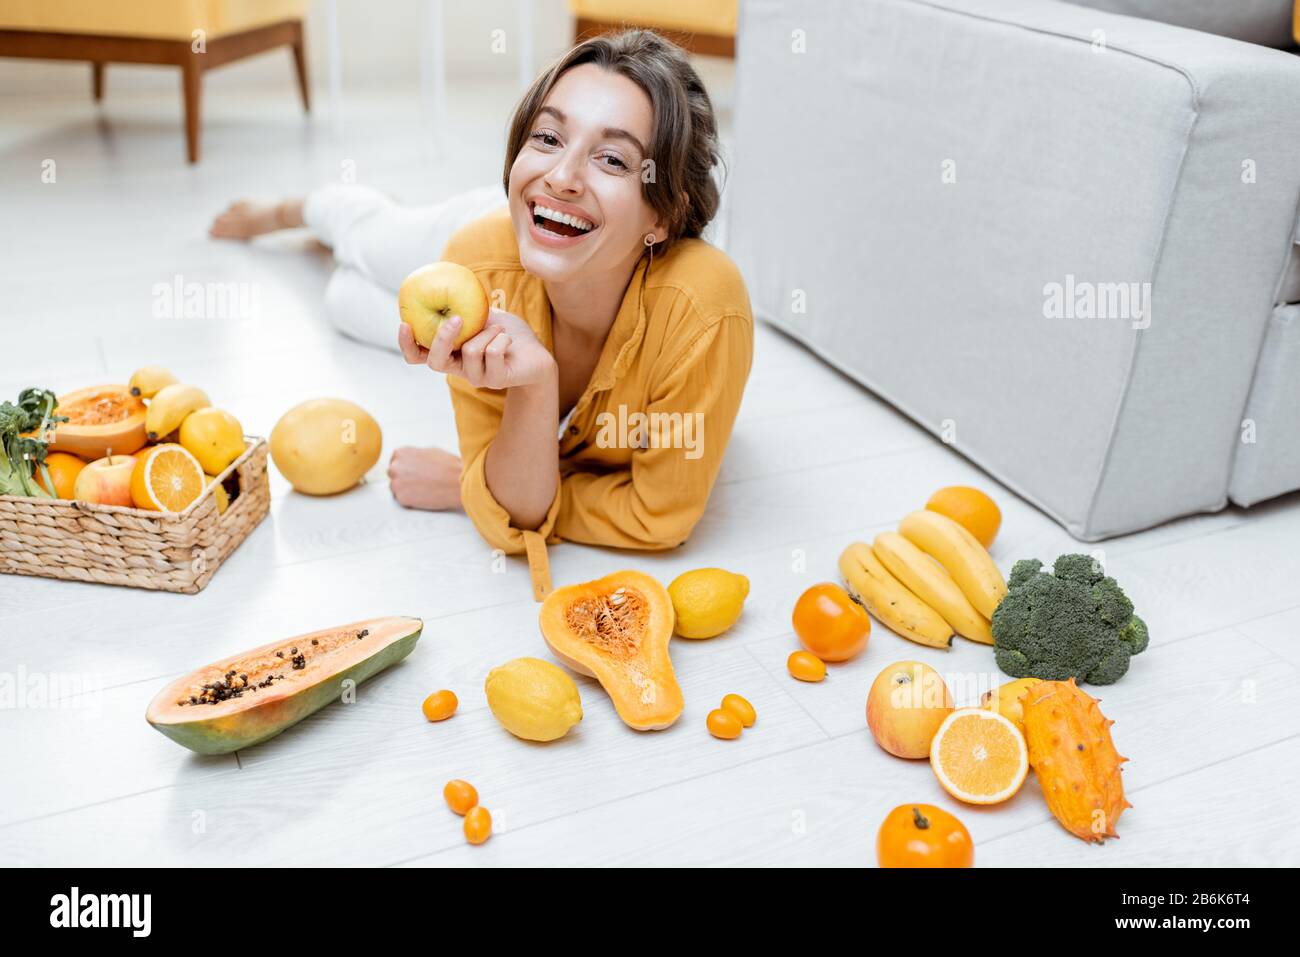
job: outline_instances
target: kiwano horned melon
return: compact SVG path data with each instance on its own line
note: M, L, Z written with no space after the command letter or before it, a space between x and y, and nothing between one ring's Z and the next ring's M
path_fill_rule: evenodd
M342 696L347 681L358 684L409 654L421 634L423 623L419 618L387 617L362 621L278 641L207 666L174 681L159 692L148 707L146 718L156 729L188 749L205 754L228 753L265 741Z
M667 590L655 579L637 571L621 571L594 581L553 590L544 601L540 613L540 627L549 648L562 662L579 673L596 678L612 700L621 719L636 730L657 730L669 727L680 715L685 704L667 651L675 623L675 612Z
M1031 765L1035 770L1051 812L1066 829L1084 841L1102 843L1106 837L1118 837L1115 828L1120 814L1131 805L1124 798L1120 766L1129 759L1119 756L1111 738L1110 727L1114 722L1100 713L1099 702L1079 689L1072 678L1067 681L1042 681L1029 688L1022 697L1024 731Z

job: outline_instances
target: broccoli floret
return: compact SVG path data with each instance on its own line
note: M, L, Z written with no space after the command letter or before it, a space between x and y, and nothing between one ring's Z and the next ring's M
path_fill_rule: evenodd
M1082 681L1089 684L1100 685L1112 684L1120 679L1128 670L1131 656L1126 646L1121 642L1105 657L1083 677Z
M1079 582L1086 585L1092 585L1102 580L1104 573L1098 562L1092 556L1075 553L1059 556L1053 565L1053 572L1057 578Z
M1036 559L1021 559L1014 564L1009 580L1009 584L1012 588L1030 579L1042 569L1042 562Z
M1048 680L1074 679L1093 684L1111 684L1127 672L1130 657L1147 648L1148 632L1144 622L1133 613L1133 605L1114 579L1105 575L1091 556L1073 554L1058 557L1050 573L1036 560L1017 561L1009 578L1008 593L996 608L992 620L996 663L1011 677L1032 677Z
M1133 616L1134 609L1132 603L1120 588L1114 578L1105 577L1092 586L1092 598L1102 619L1109 624L1118 628L1123 627Z
M1128 645L1130 655L1138 654L1146 649L1149 641L1149 634L1146 624L1141 618L1134 614L1120 630L1120 641Z

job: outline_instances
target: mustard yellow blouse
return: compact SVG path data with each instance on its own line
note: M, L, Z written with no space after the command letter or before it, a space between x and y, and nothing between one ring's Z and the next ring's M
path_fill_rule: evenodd
M668 549L685 541L704 511L732 429L752 362L753 324L748 295L739 271L724 253L700 239L679 240L665 255L656 256L642 287L646 259L637 266L590 380L559 436L559 489L539 529L519 530L488 489L485 473L487 451L500 426L506 392L475 388L460 376L448 376L462 457L461 494L463 507L488 544L509 554L527 553L535 598L540 601L551 589L546 545L563 540L632 549ZM552 313L543 282L523 269L508 209L503 207L459 229L441 255L476 272L494 305L526 320L546 348L553 352Z

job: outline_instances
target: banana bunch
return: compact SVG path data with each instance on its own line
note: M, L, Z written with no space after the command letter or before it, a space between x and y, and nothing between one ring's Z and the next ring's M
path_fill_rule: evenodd
M989 619L1007 590L1004 579L985 548L962 525L936 512L921 509L904 517L897 532L880 533L870 547L861 541L850 544L841 555L838 567L849 591L882 623L905 638L933 647L950 648L953 633L986 644L994 644Z
M128 384L132 394L148 400L146 415L146 430L149 442L157 442L178 429L187 416L200 409L209 407L211 403L206 393L198 387L181 383L176 376L166 369L155 366L148 366L136 370L132 375Z

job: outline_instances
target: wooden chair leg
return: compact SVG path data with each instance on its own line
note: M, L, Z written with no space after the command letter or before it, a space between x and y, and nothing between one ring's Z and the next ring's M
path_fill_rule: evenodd
M292 48L299 90L305 112L311 112L310 91L302 22L298 20L294 25L294 39L292 43Z
M199 55L192 52L182 64L182 77L184 100L186 142L188 159L191 164L197 163L199 159L199 145L201 114L201 87L202 69L198 60Z
M92 62L92 87L93 99L97 102L103 101L104 83L105 64L102 62Z

